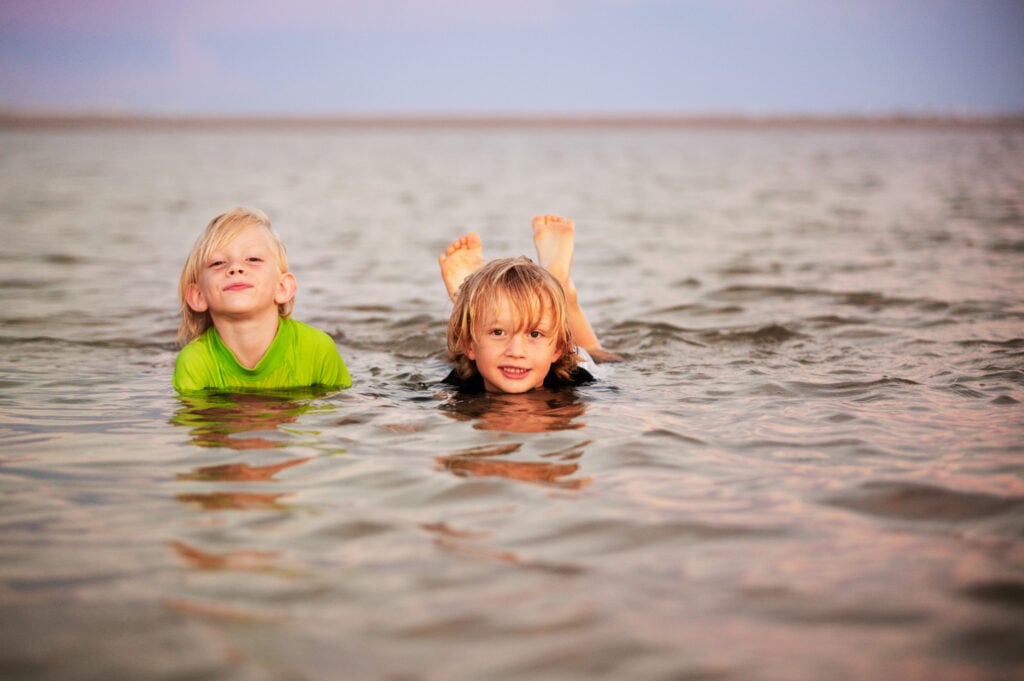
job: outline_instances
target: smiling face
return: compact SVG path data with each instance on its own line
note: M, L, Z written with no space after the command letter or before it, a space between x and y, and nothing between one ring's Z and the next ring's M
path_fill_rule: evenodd
M549 372L562 381L569 381L576 368L575 347L568 321L565 296L561 284L548 272L524 257L495 259L465 277L455 298L447 329L448 357L461 381L467 381L479 374L488 392L522 393L542 386Z
M280 306L293 298L296 289L294 276L282 270L269 229L256 223L243 226L231 237L213 246L198 264L197 282L189 285L186 296L188 305L196 312L209 312L215 324L220 320L241 320L278 315Z
M532 324L517 313L507 297L499 297L490 311L482 315L474 325L472 335L466 348L466 356L474 362L488 392L523 393L542 386L551 366L561 355L554 330L554 322L550 304L543 307L537 321Z

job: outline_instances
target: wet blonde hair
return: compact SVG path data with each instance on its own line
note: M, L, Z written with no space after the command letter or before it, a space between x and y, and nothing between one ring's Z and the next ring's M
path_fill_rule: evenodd
M552 332L556 349L562 353L550 367L562 380L569 380L577 365L575 346L569 324L566 299L562 286L554 276L524 256L493 260L467 277L459 289L449 321L447 331L448 356L461 379L466 380L478 373L475 363L465 352L473 340L475 327L488 312L497 308L502 300L507 300L513 312L517 326L516 330L536 328L548 313L552 315Z
M254 225L263 226L271 237L272 246L281 272L288 272L286 249L280 237L273 231L269 218L264 212L254 208L236 207L212 219L196 241L184 265L179 282L178 292L181 316L178 334L179 344L184 345L199 336L213 325L209 311L197 312L187 304L187 294L190 286L198 283L200 273L212 252L228 243L237 236L242 229ZM289 317L294 307L294 298L278 305L280 317Z

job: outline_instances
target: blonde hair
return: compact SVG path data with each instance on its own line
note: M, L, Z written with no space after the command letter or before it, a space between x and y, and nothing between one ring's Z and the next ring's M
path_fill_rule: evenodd
M197 312L188 305L187 296L190 286L198 283L201 270L211 253L234 239L243 228L254 225L264 227L270 236L277 263L282 272L288 272L286 249L279 236L273 231L269 218L264 212L253 208L236 207L212 219L197 239L184 265L179 282L178 293L181 315L178 336L179 344L184 345L199 336L212 326L212 319L208 311ZM294 297L287 302L278 305L280 317L289 317L294 307Z
M448 356L461 379L465 380L478 373L475 362L467 356L466 350L473 339L475 326L487 312L496 309L502 300L507 300L518 323L515 330L536 328L548 313L552 315L552 332L556 348L562 353L550 367L562 380L569 380L577 365L575 346L569 324L565 294L561 285L554 276L524 256L493 260L467 277L459 289L449 321L447 331Z

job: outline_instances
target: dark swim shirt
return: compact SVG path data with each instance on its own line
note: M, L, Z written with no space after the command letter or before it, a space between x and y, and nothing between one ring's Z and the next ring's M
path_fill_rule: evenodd
M582 367L577 366L570 376L569 380L561 379L553 370L549 370L543 383L544 387L553 390L569 387L573 387L590 383L596 380L592 374ZM487 392L482 375L478 372L464 380L460 378L456 370L452 369L447 376L443 379L442 383L457 387L460 392L469 394Z

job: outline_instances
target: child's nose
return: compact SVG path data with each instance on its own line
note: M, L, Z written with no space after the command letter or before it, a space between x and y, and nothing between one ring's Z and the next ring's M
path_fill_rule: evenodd
M522 356L523 353L524 341L523 337L519 334L512 334L506 347L506 351L509 355L518 356Z

